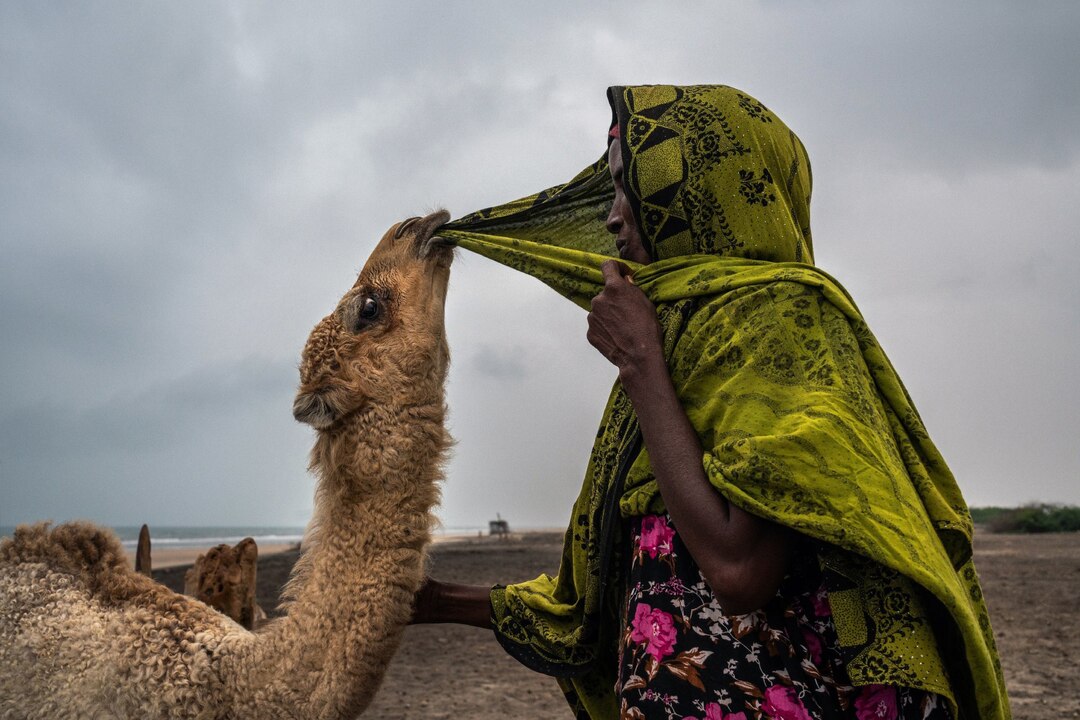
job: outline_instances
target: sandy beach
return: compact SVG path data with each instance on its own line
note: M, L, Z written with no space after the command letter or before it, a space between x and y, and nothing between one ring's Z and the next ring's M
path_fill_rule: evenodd
M1080 653L1072 639L1080 635L1080 535L978 535L975 554L997 636L1015 719L1042 720L1080 717ZM446 625L408 627L402 647L391 664L381 691L365 716L397 719L437 719L527 717L542 720L571 717L553 680L527 670L505 654L487 630ZM437 544L431 551L431 574L441 579L485 585L528 578L557 569L561 544L560 533L534 533L513 536L506 540L470 537ZM258 600L272 617L281 587L298 555L293 548L272 554L260 548ZM185 566L166 568L158 563L155 551L156 579L175 589L182 588Z
M155 570L193 565L199 555L205 554L211 546L199 547L156 547L152 546L152 565ZM260 558L284 552L293 548L293 544L268 544L259 546ZM134 550L126 550L129 560L134 563L135 554Z
M172 568L180 566L188 566L194 564L199 555L205 554L211 546L176 547L155 545L152 544L152 565L155 570ZM274 543L258 545L260 560L269 556L295 549L297 543ZM433 541L436 544L474 540L477 536L469 534L448 534L436 536ZM126 549L126 553L130 561L134 564L135 556L135 549Z

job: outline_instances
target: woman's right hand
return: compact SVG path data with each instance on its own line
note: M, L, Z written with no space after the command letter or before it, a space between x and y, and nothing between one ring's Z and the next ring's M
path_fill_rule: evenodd
M487 629L491 628L490 588L484 586L466 585L441 582L426 576L415 596L413 614L410 624L441 623L453 623L464 624Z

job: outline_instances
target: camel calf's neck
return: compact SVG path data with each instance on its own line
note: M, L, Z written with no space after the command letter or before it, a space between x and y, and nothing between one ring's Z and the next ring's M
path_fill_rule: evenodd
M443 406L440 398L427 407L379 407L356 415L337 438L320 438L312 457L341 458L351 455L361 461L327 466L315 465L320 476L314 517L305 541L311 548L303 555L284 594L289 613L261 633L257 661L249 665L259 676L245 675L249 687L265 687L269 696L295 694L302 684L307 717L339 716L329 708L339 708L342 718L358 712L371 701L411 614L413 597L423 578L425 549L430 540L431 512L439 497L435 480L448 439L442 430ZM296 643L297 637L322 637L319 643Z
M23 527L0 550L0 717L51 717L350 718L369 704L411 613L413 595L420 585L444 452L450 442L444 428L444 387L449 357L443 326L443 311L452 253L433 233L449 216L441 212L393 227L381 240L353 287L313 331L303 352L294 416L318 431L310 466L318 478L315 507L304 550L284 595L286 615L251 633L195 599L175 594L131 569L114 534L87 524Z

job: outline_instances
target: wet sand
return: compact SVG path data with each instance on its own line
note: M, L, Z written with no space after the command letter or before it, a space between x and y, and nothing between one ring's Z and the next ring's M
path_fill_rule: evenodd
M164 547L156 547L152 545L151 555L153 569L163 569L181 566L189 566L195 563L198 556L204 554L209 550L211 546L186 548ZM269 544L259 546L259 554L260 558L287 551L294 547L292 544L286 543L282 544ZM135 551L125 551L130 561L134 564Z
M152 568L157 569L163 569L193 565L199 556L205 554L212 546L190 547L163 547L151 544ZM279 543L277 544L260 544L258 548L260 560L269 556L295 549L297 543ZM435 538L434 543L439 544L449 542L456 542L467 539L474 539L473 535L440 535ZM130 562L134 565L135 555L135 550L125 550Z
M1080 718L1080 651L1074 638L1080 637L1080 533L1035 536L979 534L976 543L976 559L997 637L1016 720L1049 720L1053 718ZM503 652L489 631L449 625L408 627L402 647L390 665L381 691L365 716L393 719L438 719L526 717L542 720L571 717L554 681L525 669ZM509 540L467 538L434 546L431 552L431 574L441 579L474 584L491 584L526 579L557 570L561 546L560 533L536 533L512 536ZM258 600L270 615L297 554L294 549L270 555L261 552L258 571ZM155 577L174 589L182 588L184 566L155 571Z

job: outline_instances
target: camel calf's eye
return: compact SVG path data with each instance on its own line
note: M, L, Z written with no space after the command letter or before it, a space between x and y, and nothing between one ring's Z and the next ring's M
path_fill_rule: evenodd
M376 318L380 311L380 306L377 299L369 296L362 300L359 315L362 320L372 320Z
M351 321L346 318L346 322L350 325L353 332L361 332L373 325L383 321L386 309L385 299L374 293L370 295L362 295L357 298L351 308Z

